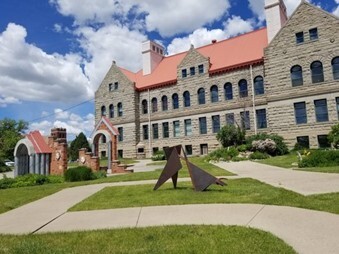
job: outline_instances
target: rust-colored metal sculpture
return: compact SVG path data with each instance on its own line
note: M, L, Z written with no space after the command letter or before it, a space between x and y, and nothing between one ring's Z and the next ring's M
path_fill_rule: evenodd
M167 162L154 188L155 191L170 178L172 178L174 189L177 186L178 172L182 167L180 159L182 159L185 161L190 175L191 181L194 187L195 191L203 191L207 189L211 184L215 184L223 186L226 185L221 178L217 178L203 170L197 166L190 162L189 162L185 152L182 150L182 145L178 145L173 147L164 148L164 150ZM182 157L181 152L183 155Z

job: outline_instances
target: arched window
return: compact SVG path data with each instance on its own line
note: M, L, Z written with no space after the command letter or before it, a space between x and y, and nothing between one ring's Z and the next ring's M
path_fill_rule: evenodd
M114 118L114 105L112 104L110 104L109 109L109 116L110 118Z
M198 103L199 105L204 104L205 104L205 92L204 88L200 88L199 90L198 88Z
M106 116L106 108L107 107L103 106L101 108L101 116Z
M264 83L263 78L262 76L258 76L254 78L254 87L255 95L259 95L264 94Z
M339 79L339 57L335 57L334 59L333 57L331 64L332 62L332 67L333 77L335 80Z
M190 107L190 93L187 91L186 90L183 94L184 102L184 107Z
M210 90L211 96L211 101L212 103L217 102L219 101L218 92L218 87L215 85L213 85Z
M248 95L248 89L247 80L243 79L241 79L238 84L239 88L239 94L240 98L247 97Z
M177 95L176 93L172 95L172 101L173 109L178 109L179 107L179 100L178 93Z
M145 98L142 102L142 113L144 114L148 114L148 103L146 99Z
M292 67L290 71L291 75L291 80L293 88L294 86L298 86L303 85L303 80L302 67L298 65L296 65Z
M121 102L120 101L117 105L118 115L118 117L121 117L123 114L123 107Z
M157 98L154 97L154 99L153 97L151 102L152 104L152 111L153 113L158 111L158 107Z
M168 100L167 96L163 95L161 101L162 99L162 109L163 111L167 111L168 109Z
M322 82L324 81L323 66L321 62L319 61L315 61L311 64L310 68L311 66L312 83L317 83Z
M227 82L226 84L225 82L224 89L225 100L232 100L233 98L233 93L232 84L229 82Z

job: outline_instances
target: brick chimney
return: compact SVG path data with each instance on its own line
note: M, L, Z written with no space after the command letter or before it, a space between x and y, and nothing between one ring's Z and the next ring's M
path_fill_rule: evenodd
M161 61L163 59L165 51L164 47L152 41L149 41L149 40L142 43L142 48L143 68L143 75L146 75L151 74Z
M268 43L270 43L275 36L277 34L287 21L288 17L287 16L286 7L283 0L265 0L265 10L267 29L267 33Z

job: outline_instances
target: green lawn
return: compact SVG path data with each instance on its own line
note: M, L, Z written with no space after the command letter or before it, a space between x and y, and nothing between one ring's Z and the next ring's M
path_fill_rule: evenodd
M263 254L296 253L293 249L280 239L269 233L257 229L234 226L192 226L178 226L158 227L103 230L84 232L41 234L18 236L1 235L0 253L43 253L47 254L52 253L64 254L73 253L89 254L96 253L154 253L158 254L165 253L208 253L233 254L242 253Z
M281 156L271 157L267 159L257 161L257 162L270 165L275 166L286 168L289 168L295 170L312 172L333 173L339 173L339 164L338 166L328 167L324 167L304 168L298 168L297 164L298 162L298 158L297 153L293 151L286 155Z
M137 173L119 174L110 177L89 181L68 183L52 184L48 184L40 186L6 189L0 189L0 214L10 210L44 197L54 193L65 188L83 185L113 182L136 181L141 180L145 180L158 179L161 173L161 169L156 171L142 172ZM225 176L232 175L231 173L216 166L208 163L203 160L203 158L197 158L199 157L193 159L194 163L207 171L213 175L218 176ZM179 177L188 177L189 174L185 165L182 170L179 171Z
M227 181L228 185L223 187L215 185L211 185L206 192L194 192L190 182L180 182L177 189L173 189L172 184L168 183L164 185L156 191L153 191L153 185L130 186L116 187L108 187L100 191L71 208L70 211L105 209L129 207L138 207L162 205L199 204L220 203L245 203L258 204L279 205L297 207L323 211L339 214L339 193L305 196L281 188L277 188L252 179L236 179Z

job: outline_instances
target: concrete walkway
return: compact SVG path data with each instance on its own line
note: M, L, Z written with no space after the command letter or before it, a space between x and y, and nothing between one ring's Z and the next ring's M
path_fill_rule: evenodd
M219 162L214 164L218 166L238 175L240 177L246 177L256 179L276 187L284 188L305 195L320 194L324 193L339 192L339 174L310 172L300 171L282 168L249 161L243 161L241 162Z
M66 212L70 207L108 186L120 186L146 184L155 184L156 180L110 183L82 186L65 189L59 192L0 215L0 233L7 234L24 234L62 231L85 230L125 227L141 227L162 225L207 224L238 225L257 228L270 232L287 242L299 253L338 253L339 247L338 237L339 233L339 215L329 213L290 207L262 205L258 204L210 204L171 206L147 207L71 212ZM234 163L218 163L217 165L237 174L234 178L245 177L254 178L272 185L289 189L305 194L339 191L339 175L331 174L311 173L288 170L247 161ZM189 181L189 178L179 179L179 181Z
M149 159L145 159L141 160L138 160L136 164L135 162L134 165L130 167L127 168L129 169L133 169L135 173L136 172L140 172L153 171L157 169L163 169L165 164L164 162L164 165L148 165L148 164L156 162Z

